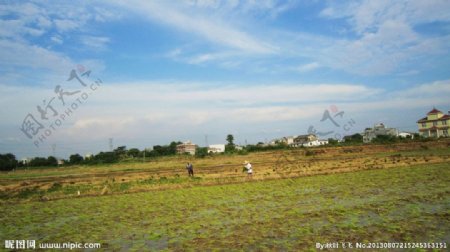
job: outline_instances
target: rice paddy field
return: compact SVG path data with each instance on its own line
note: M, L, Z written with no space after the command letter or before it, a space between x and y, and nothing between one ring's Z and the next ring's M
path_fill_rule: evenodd
M1 174L0 240L34 240L38 243L90 242L102 244L100 250L113 251L317 251L317 244L338 243L337 251L344 249L341 242L349 245L392 242L405 243L439 243L448 246L450 242L450 146L447 140L426 143L356 146L290 150L254 153L243 156L235 155L222 155L200 159L193 159L187 156L164 158L144 163L133 162L107 166L28 170ZM242 171L243 159L253 162L255 176L250 180ZM189 179L183 165L187 160L194 161L195 177ZM411 248L406 250L426 251L434 249ZM446 248L435 248L437 252Z

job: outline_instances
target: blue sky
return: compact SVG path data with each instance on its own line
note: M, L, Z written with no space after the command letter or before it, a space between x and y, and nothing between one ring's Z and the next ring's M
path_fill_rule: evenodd
M305 134L311 125L320 132L335 131L323 138L355 133L380 122L407 131L417 131L415 122L435 106L444 111L450 110L450 2L442 0L418 1L283 1L270 0L215 1L174 1L6 1L0 1L0 143L0 153L12 152L19 157L55 155L65 157L73 153L87 154L109 149L109 138L113 138L114 145L143 148L176 140L190 140L204 146L207 134L208 144L223 143L228 133L234 134L237 143L254 143L288 135ZM36 140L84 91L90 96L43 140L35 145ZM92 75L82 77L90 84L101 79L102 83L95 91L67 79L73 68L80 75L88 69ZM30 138L20 130L29 113L44 127ZM53 98L58 115L50 114L47 120L41 118L37 107ZM58 84L66 92L81 90L78 94L64 96L68 104L60 105L55 88ZM339 127L328 121L320 121L327 108L334 115ZM354 122L351 127L343 127L350 121Z

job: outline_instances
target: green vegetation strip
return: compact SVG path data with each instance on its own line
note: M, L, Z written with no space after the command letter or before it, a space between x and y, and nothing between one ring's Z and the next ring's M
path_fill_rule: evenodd
M68 199L44 202L31 202L8 205L4 204L0 207L0 240L34 240L38 243L43 242L101 242L104 249L111 250L129 249L138 251L145 250L194 250L223 249L229 251L315 250L315 242L446 242L450 246L450 164L436 164L403 168L363 171L330 175L213 186L208 186L130 194Z

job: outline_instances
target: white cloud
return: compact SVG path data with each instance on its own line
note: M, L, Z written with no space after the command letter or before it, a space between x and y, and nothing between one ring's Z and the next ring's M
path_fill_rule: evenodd
M432 36L423 34L414 29L416 25L435 22L450 22L450 2L443 0L422 1L418 0L404 1L370 0L355 2L329 2L327 7L322 10L319 16L333 19L344 18L348 23L355 34L357 38L341 40L320 50L318 62L336 69L341 69L353 73L365 75L386 75L406 66L423 64L422 58L430 58L439 54L448 53L450 39L448 35L438 35Z
M128 1L119 3L136 13L138 13L145 17L173 27L182 31L195 34L215 44L227 47L228 48L240 50L246 53L267 54L275 53L277 49L270 44L252 36L250 34L236 28L229 24L231 20L225 21L218 18L214 18L210 13L205 14L194 9L189 9L190 13L183 11L182 6L178 4L171 4L168 2Z
M286 11L291 9L296 6L299 5L299 1L291 0L286 1L274 0L261 0L257 1L251 0L229 0L225 1L215 0L195 0L193 1L187 1L187 4L192 7L203 9L207 9L208 11L227 12L240 13L238 14L247 16L254 15L259 17L263 16L267 16L271 18L275 18L282 13Z
M0 65L10 68L15 67L22 67L45 70L55 70L56 72L65 71L74 65L70 58L62 54L34 45L22 42L15 42L3 39L4 40L0 40Z
M298 72L303 73L309 72L315 70L320 67L320 64L316 62L310 62L312 63L305 64L298 67L296 69Z
M332 18L347 18L357 33L361 34L370 31L377 30L385 21L390 20L402 21L412 25L420 23L426 23L438 21L450 21L450 16L449 12L450 4L447 0L431 0L427 1L415 0L402 0L398 1L380 0L364 0L357 2L342 2L344 1L329 2L329 6L322 10L321 16Z
M108 37L90 36L82 36L81 39L82 44L83 44L89 48L97 50L104 50L107 48L107 44L111 41L110 40Z
M57 19L53 21L57 29L61 32L65 32L79 28L81 25L81 24L73 20L65 19Z
M56 77L64 74L75 65L69 54L70 47L66 46L78 39L83 43L77 43L78 49L86 49L105 50L110 38L99 36L92 36L94 33L92 29L96 22L104 22L108 20L116 20L121 17L113 10L107 10L98 2L91 3L85 2L79 2L75 9L72 3L56 2L37 2L33 3L18 2L0 6L0 82L4 83L46 85ZM78 58L77 61L93 61L92 59ZM77 30L76 37L68 33ZM57 46L64 43L65 47ZM39 37L38 41L33 37ZM100 63L95 65L104 65Z
M413 87L409 89L401 90L403 91L398 91L397 95L404 97L440 97L448 95L450 96L450 80L442 80L440 81L435 81L431 83L424 84Z
M119 135L130 138L148 134L175 135L193 135L209 127L226 132L229 128L256 127L269 128L280 123L301 121L307 124L320 120L323 110L334 104L351 115L363 115L359 120L373 122L379 120L370 116L377 112L388 111L395 114L413 110L426 110L433 106L450 106L447 99L450 95L450 80L445 80L416 86L406 91L386 91L373 89L365 86L344 84L332 85L295 85L277 84L265 86L244 87L232 84L219 87L198 83L128 83L104 85L93 98L93 102L85 105L90 108L80 112L80 116L69 130L70 134L95 138L105 138L112 135ZM411 127L415 126L415 121L411 121Z
M53 36L50 38L54 43L59 44L63 44L64 41L63 40L60 36L56 35L54 36Z
M130 130L137 122L135 118L130 116L125 117L121 117L119 121L116 117L105 117L99 116L97 117L89 118L89 117L76 120L72 126L65 131L68 135L68 136L73 138L84 137L91 138L93 133L95 134L95 138L99 139L103 138L107 138L112 135L116 135L123 131Z
M190 139L194 136L208 132L225 135L229 132L240 132L244 134L255 134L256 129L269 131L282 128L288 125L296 125L296 134L305 133L308 126L320 120L323 110L334 104L364 127L385 119L373 115L390 113L397 116L389 119L414 129L416 121L406 122L401 120L405 112L424 111L436 106L445 111L450 105L448 101L450 94L450 79L415 86L403 91L391 91L375 89L364 85L344 84L281 84L242 86L237 83L209 83L165 82L159 81L135 83L105 83L88 99L57 131L54 136L69 142L98 141L113 137L127 139L139 139L157 136L163 139ZM7 99L0 100L0 108L9 107L8 111L0 111L3 125L16 125L14 132L3 132L0 137L19 137L26 140L18 129L23 117L30 111L35 111L37 104L52 94L52 89L47 89L0 85L0 89ZM288 134L285 127L278 135ZM21 101L21 106L14 105ZM419 118L422 113L415 113ZM369 125L363 125L367 121Z
M151 102L155 108L180 107L185 107L191 104L195 105L218 106L230 108L230 107L255 106L262 107L270 105L285 103L298 104L332 101L339 101L367 99L374 95L379 94L380 90L360 85L342 84L281 84L261 85L217 84L195 83L183 83L179 84L159 82L147 83L127 83L106 85L99 98L101 102L109 103L112 96L118 104L124 103L137 105Z

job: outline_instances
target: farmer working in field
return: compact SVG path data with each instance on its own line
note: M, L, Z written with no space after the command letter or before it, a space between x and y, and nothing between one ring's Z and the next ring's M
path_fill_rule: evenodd
M248 178L252 178L252 174L253 172L251 163L249 161L245 161L244 164L245 165L244 168L247 172L248 176Z
M194 176L193 167L192 163L190 163L188 162L186 166L186 168L188 171L188 175L193 177Z

